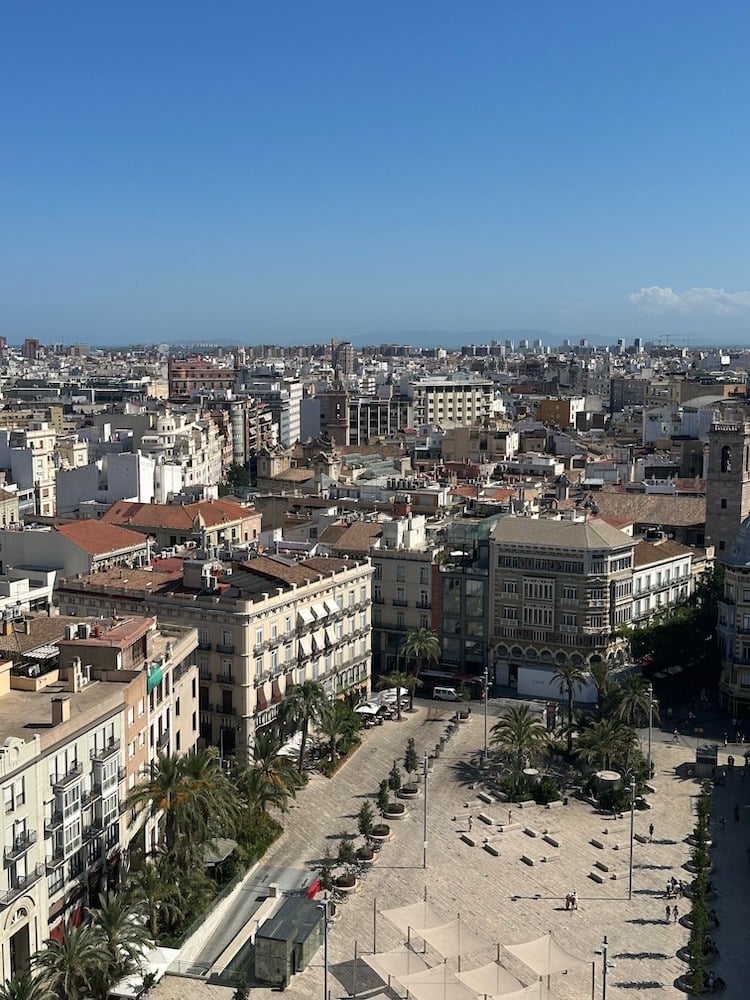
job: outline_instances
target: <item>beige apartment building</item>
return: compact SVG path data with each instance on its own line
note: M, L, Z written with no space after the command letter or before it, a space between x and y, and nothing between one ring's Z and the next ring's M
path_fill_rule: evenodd
M115 885L132 858L142 853L153 820L127 813L123 803L159 747L158 732L169 733L165 747L179 742L185 750L197 740L197 675L193 653L198 641L195 629L159 628L154 618L104 619L75 622L44 617L29 620L29 630L18 635L18 658L0 663L0 783L4 839L3 870L0 883L0 981L27 969L31 957L48 937L60 937L66 925L79 921L83 907L94 901L99 892ZM48 640L56 625L63 633L59 639ZM43 635L48 639L40 646L31 644Z
M547 698L553 695L549 683L556 665L570 661L585 667L603 659L615 665L626 662L627 641L618 634L618 629L631 621L633 602L632 588L634 539L603 521L555 521L508 516L501 519L492 532L490 548L490 577L495 676L498 683L517 683L519 692Z
M57 600L63 613L83 615L106 613L116 607L118 613L156 613L161 621L192 626L198 629L199 729L203 742L218 746L222 757L234 754L243 762L251 755L256 731L275 725L281 703L292 686L311 679L321 682L331 698L353 690L369 692L371 664L371 579L374 571L367 560L316 557L297 562L276 556L261 556L225 567L219 560L168 560L163 570L157 562L151 570L103 573L60 581Z

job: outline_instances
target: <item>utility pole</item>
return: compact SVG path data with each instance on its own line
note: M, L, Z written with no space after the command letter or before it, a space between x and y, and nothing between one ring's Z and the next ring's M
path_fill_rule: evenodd
M427 868L428 830L428 784L429 760L427 751L425 751L423 761L424 791L423 795L424 799L423 824L423 869Z
M323 1000L328 1000L328 981L329 967L328 944L328 937L330 917L330 899L327 891L324 896L321 904L317 907L323 910L323 918L324 922L323 931L324 957L324 969Z
M484 687L483 691L484 701L484 740L483 761L483 765L486 766L488 757L488 664L485 662L484 671Z
M629 873L629 882L628 899L632 900L633 882L633 858L634 836L634 818L635 800L636 782L635 777L631 777L630 787L631 795L630 826Z
M649 704L648 746L648 762L647 781L650 782L652 778L652 738L653 716L653 709L654 705L653 696L653 686L650 682L648 686Z

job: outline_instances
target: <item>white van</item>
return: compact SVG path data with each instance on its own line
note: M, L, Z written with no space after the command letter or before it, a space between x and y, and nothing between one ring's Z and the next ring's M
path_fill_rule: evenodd
M433 691L433 698L441 700L458 701L459 697L455 688L451 687L435 687Z

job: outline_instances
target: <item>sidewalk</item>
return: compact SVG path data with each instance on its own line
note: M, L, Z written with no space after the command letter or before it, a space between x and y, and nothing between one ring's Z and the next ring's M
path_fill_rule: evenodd
M681 997L671 984L686 967L674 954L687 941L687 929L665 922L664 886L668 876L687 877L681 866L690 852L684 840L693 827L692 802L698 791L696 783L676 778L675 767L693 756L685 745L654 744L657 794L651 798L652 810L635 814L635 833L645 835L651 822L655 828L653 844L634 843L633 898L628 901L629 815L613 824L576 799L563 808L514 810L514 818L538 832L553 826L559 850L519 829L499 837L500 857L492 857L480 846L487 829L477 816L482 811L503 820L508 806L479 806L470 787L474 774L465 764L483 743L483 727L476 713L448 745L429 780L428 868L422 869L423 799L410 804L406 820L392 824L395 839L384 847L374 871L344 907L329 936L331 996L340 997L351 993L354 944L360 953L373 950L373 933L378 951L401 946L403 938L374 912L427 897L450 921L457 913L493 943L514 944L553 930L561 945L586 961L597 961L597 996L601 996L600 961L594 953L607 933L612 963L607 985L640 996ZM435 745L451 715L451 707L420 708L415 714L365 733L363 746L331 781L315 775L287 819L287 829L263 862L269 869L296 871L300 885L310 877L309 868L341 830L356 831L356 815L365 796L372 796L396 759L402 759L407 739L413 735L419 752ZM154 1000L217 1000L234 992L193 980L168 976L154 992ZM591 965L552 980L552 996L561 1000L580 1000L591 995ZM323 987L321 952L305 972L294 977L285 993L293 1000L320 998ZM359 962L358 993L385 989ZM619 877L598 884L589 878L597 860L616 870ZM495 944L488 951L465 957L464 969L495 959ZM730 975L719 969L730 984L724 996L733 997L732 983L747 983L733 959ZM509 969L526 983L534 981L528 969L508 959ZM566 912L563 898L571 890L577 890L580 909ZM461 841L471 815L475 847ZM259 989L252 995L270 1000L274 990ZM520 860L524 853L536 862L532 868ZM726 832L740 843L739 830ZM731 952L745 958L738 944ZM750 808L742 824L750 827ZM688 900L679 907L687 913Z

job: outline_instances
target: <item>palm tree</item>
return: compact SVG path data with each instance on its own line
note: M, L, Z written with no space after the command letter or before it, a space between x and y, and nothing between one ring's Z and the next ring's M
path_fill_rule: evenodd
M397 709L397 721L402 721L401 706L401 688L407 689L409 680L414 680L413 676L408 675L402 672L395 670L387 674L381 676L377 684L378 688L395 688L397 693L396 705Z
M238 801L235 787L222 770L217 749L213 746L202 749L193 748L180 758L181 792L177 806L178 826L183 837L187 835L190 842L201 848L205 842L233 831L238 818Z
M530 760L544 749L548 740L547 732L538 715L528 705L524 704L512 707L494 724L491 731L493 744L498 747L502 754L510 759L513 773L516 778L522 773L526 759Z
M339 739L352 737L360 728L360 721L358 715L343 702L338 700L327 704L319 722L319 728L322 734L329 738L331 767L335 766Z
M149 860L138 871L131 874L126 885L127 898L144 906L149 933L152 939L158 940L160 918L165 926L175 925L184 917L179 900L179 893L175 884L168 877L167 867L162 856L153 861Z
M98 929L90 925L68 928L61 940L50 939L45 942L45 948L34 957L34 964L40 969L43 980L61 1000L79 1000L95 991L102 969L108 967L111 958Z
M39 978L34 978L28 971L18 976L15 976L0 986L0 1000L55 1000L55 996L51 989Z
M142 900L129 899L125 894L103 893L99 897L99 906L90 911L91 925L98 930L110 957L110 981L115 982L139 968L142 957L152 940L146 922L146 909Z
M261 733L256 736L251 764L240 771L236 780L237 790L251 810L265 811L268 806L275 808L282 812L286 812L288 807L288 798L294 796L303 783L297 770L289 758L279 753L281 743L273 734Z
M437 663L441 654L441 647L438 637L430 630L425 628L409 631L404 641L402 649L407 660L412 657L415 661L415 669L414 673L415 685L409 688L410 698L409 711L413 710L414 687L422 685L419 679L419 661L424 660L428 662Z
M566 695L567 701L567 751L569 755L572 751L573 725L573 711L574 695L576 686L583 686L586 682L586 673L581 666L566 660L564 663L558 664L550 683L559 682L560 691Z
M128 797L128 805L147 806L152 817L163 814L164 822L162 841L164 849L170 853L174 850L178 833L177 810L184 790L179 757L159 752L155 761L151 762L149 775L135 787Z
M659 720L658 706L654 703L650 687L641 674L629 673L624 676L616 693L617 697L617 715L624 721L635 726L642 722L647 724L651 710L656 720Z
M275 809L282 813L288 811L288 804L289 794L286 788L259 770L248 766L240 774L238 778L238 790L248 810L252 813L266 813L271 809Z
M612 682L610 678L611 664L602 660L589 664L589 670L595 685L597 693L597 715L599 719L602 719L606 713L607 701L612 693L613 687Z
M324 688L318 681L307 680L292 689L291 693L287 694L281 707L281 713L283 722L301 730L301 739L298 766L299 774L303 773L305 752L310 723L318 723L324 710L327 700Z
M621 761L626 768L629 763L629 759L637 741L635 731L617 718L611 717L594 721L580 733L576 753L585 761L598 765L600 769L607 770L616 762Z

